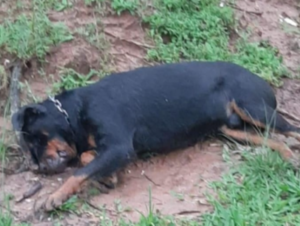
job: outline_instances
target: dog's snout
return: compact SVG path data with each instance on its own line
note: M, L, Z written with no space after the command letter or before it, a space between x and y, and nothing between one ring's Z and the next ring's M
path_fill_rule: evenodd
M48 169L47 165L43 163L40 163L39 167L39 171L42 172L46 172Z

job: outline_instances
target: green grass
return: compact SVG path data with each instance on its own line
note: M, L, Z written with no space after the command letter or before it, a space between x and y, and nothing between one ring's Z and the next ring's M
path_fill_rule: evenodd
M149 49L147 54L148 60L158 62L174 62L184 60L205 60L209 61L222 60L234 62L241 65L258 74L268 81L276 85L280 84L280 78L285 75L289 75L288 69L282 64L282 60L275 49L263 42L255 43L250 43L244 31L239 32L239 36L238 40L230 44L230 37L234 32L238 30L234 17L233 9L229 7L220 8L220 0L193 0L189 1L183 0L153 0L149 7L145 7L146 2L134 0L124 2L123 0L112 0L111 5L114 10L119 14L124 11L137 12L149 27L148 33L155 43L155 48ZM145 10L137 10L137 8Z
M95 81L90 80L95 76L100 77L99 72L92 70L86 75L83 75L77 72L73 69L69 68L63 68L60 73L60 78L61 78L59 82L54 83L52 89L52 93L56 93L62 90L68 90L84 86L91 84Z
M36 57L43 60L45 56L49 51L51 47L72 39L72 35L71 35L63 24L54 24L50 22L47 16L39 13L39 14L29 17L22 14L17 17L15 21L6 20L0 27L0 48L5 52L1 54L9 53L21 59L29 59L33 57Z
M300 183L299 172L295 173L291 165L280 158L278 153L271 152L270 150L261 150L264 153L255 155L248 152L242 154L244 160L239 167L233 167L232 171L223 177L221 181L215 182L211 185L218 197L210 199L214 208L214 212L203 216L203 225L208 226L220 225L237 226L241 226L245 225L249 226L260 225L268 226L285 225L300 225Z
M0 26L0 43L1 55L9 54L20 59L27 60L36 57L40 60L44 60L44 58L52 46L56 46L63 42L69 41L73 39L73 37L64 24L60 23L54 23L50 21L46 14L47 2L41 1L32 1L31 9L33 13L27 14L23 13L19 13L15 16L11 16L15 11L10 12L8 17L3 22ZM16 9L22 10L23 6L21 2ZM54 1L53 0L47 3L49 4Z

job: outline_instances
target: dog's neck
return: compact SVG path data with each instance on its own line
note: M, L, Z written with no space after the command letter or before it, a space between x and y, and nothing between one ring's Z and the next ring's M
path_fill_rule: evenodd
M66 91L54 97L54 100L51 100L53 106L61 113L60 117L64 117L69 125L69 132L72 138L72 143L74 143L79 154L83 151L84 147L80 147L85 143L86 139L82 134L84 130L82 123L81 114L82 104L76 93L72 91ZM60 107L58 107L55 103L56 100L59 103Z

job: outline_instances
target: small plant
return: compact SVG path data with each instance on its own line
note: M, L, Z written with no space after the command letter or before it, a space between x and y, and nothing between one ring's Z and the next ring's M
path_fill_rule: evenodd
M97 71L91 70L88 75L83 75L77 72L73 69L68 68L64 68L60 73L61 80L60 81L53 84L52 91L54 93L56 93L63 90L68 90L77 88L88 85L93 83L95 82L91 79L96 76L96 77L100 75L99 74Z
M58 217L63 213L74 213L78 212L78 207L79 201L77 197L78 196L73 196L69 199L58 208L52 211L51 212L51 217Z
M184 194L178 193L174 191L171 191L171 195L177 199L179 201L184 201L185 199L184 198Z
M117 13L119 15L124 11L129 11L132 15L137 10L138 6L138 0L112 0L111 5L111 6Z
M27 16L24 14L19 15L14 21L8 19L4 21L4 23L0 25L0 47L3 51L14 55L21 59L29 59L33 57L37 57L42 61L45 56L47 52L49 52L51 46L57 45L63 42L71 40L73 37L69 32L65 25L59 23L55 24L51 22L45 14L37 11L30 16Z
M12 226L13 224L13 220L11 215L7 214L0 213L0 226Z

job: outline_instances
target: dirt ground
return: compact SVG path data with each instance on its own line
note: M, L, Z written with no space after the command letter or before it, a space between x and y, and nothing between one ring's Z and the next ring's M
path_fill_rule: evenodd
M226 171L227 167L222 158L222 144L214 141L193 147L164 156L155 157L146 162L139 161L138 163L130 165L122 174L122 183L108 194L101 194L90 197L89 201L92 205L100 207L104 205L111 217L116 217L119 213L129 219L137 220L139 216L139 211L146 213L149 202L148 187L151 186L154 209L162 213L180 216L194 216L211 210L204 197L205 192L209 191L208 182L216 180ZM279 15L284 15L295 21L299 21L299 9L293 0L282 1L278 0L239 0L235 5L237 17L241 25L251 28L254 34L251 40L268 39L272 45L278 48L284 59L285 64L296 74L300 64L300 36L283 30ZM147 64L145 59L146 49L153 44L147 40L144 29L139 20L129 14L125 13L119 17L113 15L101 18L101 22L104 26L100 27L109 41L110 67L117 71L123 71ZM104 54L95 48L80 36L76 37L72 42L65 43L51 51L47 58L48 63L43 71L53 74L57 79L59 66L71 66L82 73L88 72L90 68L101 69L101 60ZM34 225L52 225L47 218L40 220L30 218L34 201L45 194L54 191L74 169L70 170L60 175L39 178L44 187L39 193L21 203L11 202L11 209L14 214L15 220L20 221L28 220ZM72 30L90 23L97 23L91 9L81 4L78 4L71 9L63 12L52 12L49 16L51 20L64 22ZM300 118L300 80L291 79L284 79L284 85L275 91L281 107ZM17 197L23 193L37 177L29 172L18 174L6 177L2 190ZM40 98L46 97L45 91L49 85L44 78L37 74L38 65L33 62L31 69L27 71L25 78L29 81L32 93ZM97 211L83 210L77 215L65 215L61 221L62 225L91 225L100 220ZM117 212L115 204L118 199L124 211ZM4 119L0 119L1 126L8 123Z

